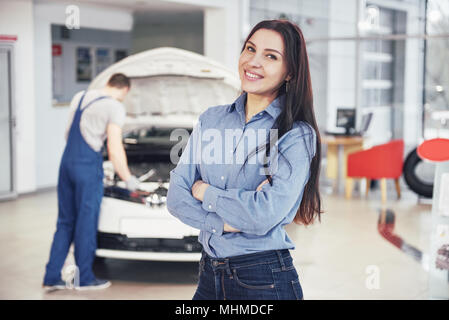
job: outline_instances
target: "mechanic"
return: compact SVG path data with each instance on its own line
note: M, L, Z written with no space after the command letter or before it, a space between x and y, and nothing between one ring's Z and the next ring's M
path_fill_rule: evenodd
M72 241L75 248L74 252L77 269L79 283L75 283L75 289L82 290L109 288L111 283L105 280L97 279L92 269L97 243L96 239L99 213L103 194L103 163L102 148L106 137L108 155L118 176L125 182L128 189L132 191L138 188L139 180L131 174L122 142L122 127L124 123L126 114L125 108L122 103L130 88L130 79L124 74L118 73L111 76L105 87L101 90L92 90L79 92L72 98L69 121L66 132L67 141L60 165L57 190L58 198L58 213L57 226L52 245L44 279L43 287L47 289L63 289L67 287L61 278L61 272Z

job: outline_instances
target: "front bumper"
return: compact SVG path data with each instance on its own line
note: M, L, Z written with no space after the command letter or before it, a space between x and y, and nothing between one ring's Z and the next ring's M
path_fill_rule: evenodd
M197 236L190 236L179 239L155 238L130 238L122 234L117 234L98 232L97 235L97 247L100 249L105 249L125 251L135 251L140 252L144 251L157 252L169 252L173 253L180 252L201 252L202 248Z
M118 234L99 232L97 234L97 248L96 255L99 257L138 260L167 261L200 261L201 253L202 248L197 236L188 236L181 239L151 238L130 238L122 234Z

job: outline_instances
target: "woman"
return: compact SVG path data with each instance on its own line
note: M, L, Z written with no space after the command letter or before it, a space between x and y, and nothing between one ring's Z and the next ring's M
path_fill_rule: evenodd
M185 223L201 230L199 240L203 247L202 258L200 262L199 284L193 299L303 299L302 289L289 250L295 247L283 227L292 222L307 225L320 217L321 207L318 183L320 156L320 140L313 109L312 92L307 53L302 32L295 24L282 20L270 20L261 22L255 26L246 39L239 61L239 73L243 94L231 105L211 107L201 115L177 166L171 173L167 204L169 212Z

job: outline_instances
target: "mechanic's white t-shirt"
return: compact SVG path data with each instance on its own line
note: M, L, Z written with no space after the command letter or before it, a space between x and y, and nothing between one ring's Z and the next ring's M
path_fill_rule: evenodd
M123 128L126 116L126 111L124 105L119 101L113 98L109 97L94 102L82 113L80 125L80 129L82 136L88 145L95 151L100 151L107 136L107 125L113 123ZM65 134L65 137L67 141L69 131L72 124L73 118L78 105L84 91L80 91L73 98L70 105L70 112L68 124ZM104 95L100 90L88 90L84 98L81 109L84 109L90 102L99 97Z

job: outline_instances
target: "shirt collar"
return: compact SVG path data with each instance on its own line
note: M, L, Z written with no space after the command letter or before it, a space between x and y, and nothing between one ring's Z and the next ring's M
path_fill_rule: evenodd
M271 102L269 106L268 106L263 110L266 111L274 120L278 117L281 112L285 102L285 94L282 94L279 96ZM230 113L234 111L236 109L243 114L246 101L247 94L248 93L244 92L236 99L234 103L229 106L228 111Z

